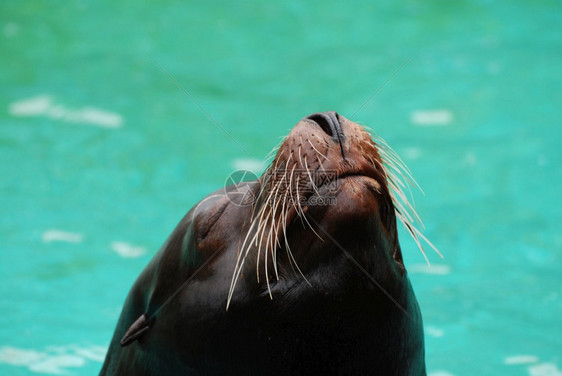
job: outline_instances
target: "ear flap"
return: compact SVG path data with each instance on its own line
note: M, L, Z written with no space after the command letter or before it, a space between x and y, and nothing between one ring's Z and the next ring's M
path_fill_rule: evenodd
M121 346L124 347L130 344L141 337L144 333L148 331L154 322L154 319L148 320L146 314L142 314L128 329L120 341Z

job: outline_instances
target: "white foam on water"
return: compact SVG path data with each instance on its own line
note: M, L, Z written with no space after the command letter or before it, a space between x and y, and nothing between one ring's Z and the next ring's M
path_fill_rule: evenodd
M529 366L528 371L530 376L562 376L562 370L559 369L556 364L552 363L542 363L535 365Z
M31 371L36 373L57 374L69 374L69 368L79 368L84 366L88 361L103 362L106 351L105 347L97 346L83 347L76 345L69 345L60 347L50 347L42 351L17 348L9 346L4 346L0 348L0 364L5 364L20 367L26 367Z
M447 371L441 370L439 370L437 371L430 372L429 371L428 376L453 376L455 375Z
M83 240L83 235L78 233L74 233L56 229L50 229L43 232L42 237L42 242L47 243L57 241L72 243L81 243Z
M262 173L265 168L263 161L255 159L249 158L239 158L232 161L232 168L235 170L247 170L259 175Z
M445 275L450 274L451 270L450 266L441 264L442 265L436 264L432 264L429 266L426 264L416 264L410 265L407 269L409 273L431 274L436 275Z
M542 154L539 154L537 157L537 165L540 166L546 166L549 162L549 161L546 155Z
M29 98L14 102L9 105L9 111L10 115L18 117L38 117L42 116L52 119L69 123L94 125L105 128L120 128L123 124L123 120L122 116L116 113L89 106L78 108L71 108L63 104L55 102L52 96L48 95L40 95L35 97Z
M95 361L100 363L104 361L107 351L107 348L100 346L91 346L87 348L74 347L75 354L84 358L85 359Z
M13 365L18 366L25 366L37 362L41 360L45 357L45 354L34 350L30 350L20 349L8 346L0 347L0 363Z
M439 328L431 326L427 326L425 329L425 333L430 336L437 338L443 337L445 333L445 331Z
M142 256L146 253L146 249L141 246L136 246L126 242L119 241L115 241L110 244L110 248L120 256L124 258L137 258Z
M476 156L473 152L470 151L465 154L463 161L464 164L470 166L474 166L478 164L478 160Z
M32 371L37 373L60 374L65 374L68 372L64 368L75 367L82 367L86 364L86 360L81 357L73 355L55 355L53 356L48 356L41 360L28 365L28 368Z
M514 355L504 358L504 364L509 365L525 364L534 363L538 362L539 358L537 356L531 355Z
M403 158L412 160L420 158L422 154L422 150L420 148L416 147L411 147L404 149L400 154Z
M8 38L16 37L19 32L19 25L15 23L11 22L7 22L9 23L6 23L3 29L4 36Z
M410 120L414 125L419 126L445 126L450 124L453 120L453 115L451 111L444 109L436 109L434 110L417 110L412 112L410 116Z
M48 111L51 104L51 96L46 95L39 96L11 103L9 106L9 113L13 116L21 117L30 116L39 116L44 114Z

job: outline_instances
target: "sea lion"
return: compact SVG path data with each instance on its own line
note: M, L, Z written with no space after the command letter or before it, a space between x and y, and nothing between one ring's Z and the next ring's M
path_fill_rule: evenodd
M386 144L355 123L334 112L312 114L299 121L279 147L269 167L258 180L218 191L206 197L184 217L163 246L136 280L126 300L100 375L375 375L425 375L424 342L421 312L405 270L397 234L397 220L403 223L421 248L420 238L427 241L414 225L417 217L402 192L403 180L410 180L409 172Z

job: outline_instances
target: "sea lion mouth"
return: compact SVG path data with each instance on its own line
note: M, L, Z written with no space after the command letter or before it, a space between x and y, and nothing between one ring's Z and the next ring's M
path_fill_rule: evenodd
M385 182L381 182L381 179L384 179L384 175L383 175L373 168L368 170L360 170L362 171L353 170L345 171L344 173L340 174L334 178L321 183L316 188L321 188L325 186L336 184L346 179L359 178L368 178L374 181L379 188Z
M283 248L287 252L288 258L305 279L305 275L299 268L288 240L288 229L297 218L321 239L306 214L316 206L345 205L329 199L335 197L341 187L359 180L366 181L380 195L375 199L381 204L372 206L380 211L379 215L384 226L393 232L392 237L396 237L396 220L402 222L425 256L420 240L426 241L431 247L435 248L416 227L416 223L423 226L413 207L409 202L404 190L409 184L417 185L409 170L398 156L383 139L359 125L334 112L315 113L302 119L276 149L272 150L273 160L259 180L254 193L255 199L246 227L246 235L240 247L230 289L227 306L249 254L255 255L256 276L259 284L261 268L265 271L265 281L271 297L270 282L271 273L279 280L277 265L277 251ZM389 207L393 209L392 215L388 215ZM269 265L273 268L270 274Z

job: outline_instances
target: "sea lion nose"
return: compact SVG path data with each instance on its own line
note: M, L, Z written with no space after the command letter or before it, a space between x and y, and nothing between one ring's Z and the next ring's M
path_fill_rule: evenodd
M330 111L326 112L320 113L315 113L310 115L305 118L311 120L320 126L323 131L327 134L332 137L335 142L339 145L341 152L342 157L345 161L346 158L343 145L344 136L339 116L335 111Z
M329 111L322 113L315 113L310 115L305 118L311 120L318 124L326 134L330 135L330 136L339 138L344 135L339 121L339 115L334 111Z

